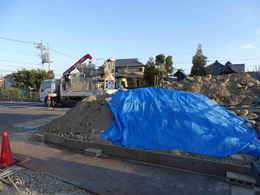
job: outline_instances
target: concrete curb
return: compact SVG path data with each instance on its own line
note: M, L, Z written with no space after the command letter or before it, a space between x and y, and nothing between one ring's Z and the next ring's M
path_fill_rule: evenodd
M226 177L226 171L234 172L245 175L252 176L250 167L246 166L242 166L225 163L219 163L207 160L202 159L198 159L180 156L174 156L170 154L151 151L145 150L140 150L124 147L113 145L95 143L85 142L80 141L66 138L51 134L45 133L44 135L40 134L39 135L35 134L33 139L43 142L47 144L52 144L63 147L67 149L82 153L88 148L102 150L103 154L109 156L124 159L138 161L160 165L174 168L181 169L208 175L220 177Z

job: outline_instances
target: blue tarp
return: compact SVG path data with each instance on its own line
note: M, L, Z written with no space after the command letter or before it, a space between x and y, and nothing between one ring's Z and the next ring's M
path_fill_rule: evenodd
M260 141L255 130L250 128L245 125L246 119L240 117L212 101L205 96L198 94L167 89L155 88L144 88L125 91L119 91L112 97L112 101L108 103L114 115L115 119L111 127L104 132L100 137L111 140L113 144L140 149L161 150L178 149L183 151L214 156L222 157L236 153L244 153L256 156L260 156Z

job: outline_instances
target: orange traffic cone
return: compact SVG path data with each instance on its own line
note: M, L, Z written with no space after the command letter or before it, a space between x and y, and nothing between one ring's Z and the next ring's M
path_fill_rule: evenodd
M1 153L0 166L9 166L15 163L15 161L12 154L9 142L9 136L7 132L3 132L2 137L2 148Z

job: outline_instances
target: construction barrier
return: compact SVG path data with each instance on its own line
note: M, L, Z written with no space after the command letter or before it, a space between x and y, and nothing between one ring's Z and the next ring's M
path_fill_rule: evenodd
M2 146L1 151L0 166L5 167L13 165L15 163L15 159L13 158L13 154L12 154L10 145L9 141L9 137L8 132L3 132L2 135Z

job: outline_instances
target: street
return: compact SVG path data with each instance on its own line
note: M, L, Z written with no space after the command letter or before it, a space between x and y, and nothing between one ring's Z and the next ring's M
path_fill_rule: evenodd
M38 127L47 123L51 120L58 117L63 115L70 108L57 108L53 109L47 107L41 103L11 102L0 102L0 132L4 131L8 131L11 134L15 132L19 132L29 130L33 130L38 128Z

